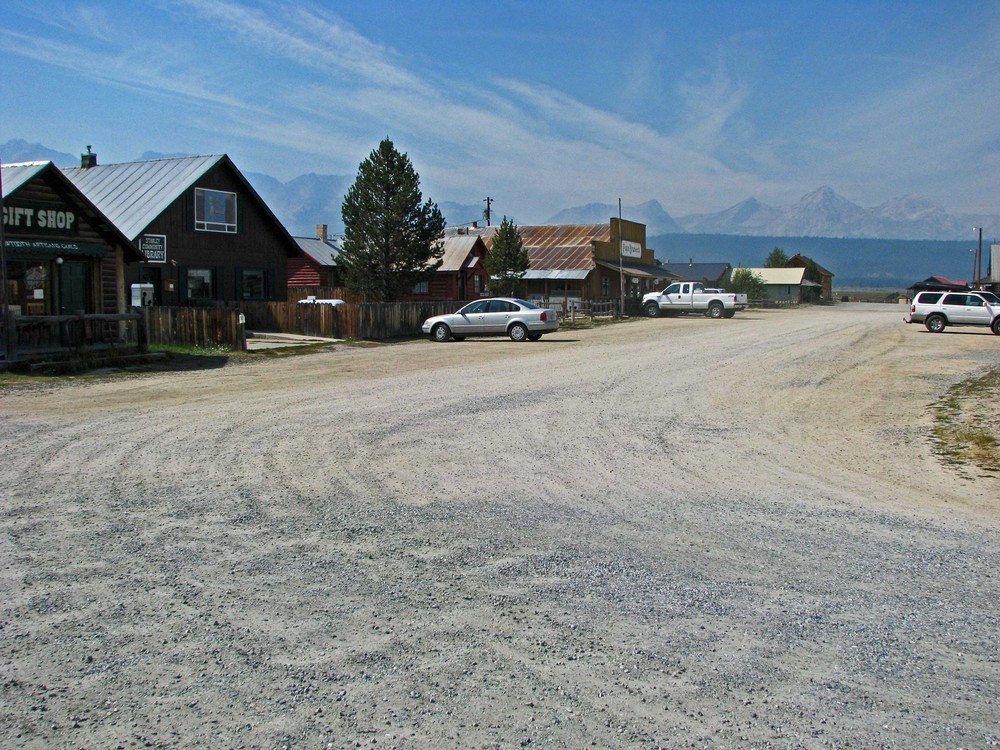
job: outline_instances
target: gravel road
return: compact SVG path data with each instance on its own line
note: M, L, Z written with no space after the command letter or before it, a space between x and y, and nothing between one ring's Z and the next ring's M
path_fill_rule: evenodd
M931 452L929 405L955 383L1000 363L1000 338L975 329L935 335L902 323L902 306L844 304L787 311L750 311L731 320L644 319L517 344L501 339L352 348L193 372L146 374L0 391L0 646L0 746L7 748L660 748L980 748L1000 745L1000 478L945 466Z

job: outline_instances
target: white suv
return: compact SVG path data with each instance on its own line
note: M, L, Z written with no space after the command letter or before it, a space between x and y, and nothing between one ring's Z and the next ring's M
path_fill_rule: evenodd
M906 323L923 323L929 332L940 333L949 325L989 326L995 334L1000 335L1000 297L990 292L980 291L921 291L915 296Z

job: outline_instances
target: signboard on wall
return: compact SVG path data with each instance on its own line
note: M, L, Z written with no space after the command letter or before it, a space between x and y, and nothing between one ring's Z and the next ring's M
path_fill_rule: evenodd
M642 247L640 243L632 241L622 240L621 245L621 254L623 257L636 258L641 258Z
M139 239L139 250L146 256L146 260L151 263L166 263L167 259L166 254L166 235L142 235Z

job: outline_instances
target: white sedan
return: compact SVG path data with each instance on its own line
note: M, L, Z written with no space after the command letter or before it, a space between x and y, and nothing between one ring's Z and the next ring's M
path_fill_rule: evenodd
M554 311L539 307L524 300L513 298L486 298L469 303L455 313L431 317L422 324L422 332L437 342L445 342L452 338L460 342L468 336L508 335L515 342L540 339L543 334L555 331L559 328L558 316Z

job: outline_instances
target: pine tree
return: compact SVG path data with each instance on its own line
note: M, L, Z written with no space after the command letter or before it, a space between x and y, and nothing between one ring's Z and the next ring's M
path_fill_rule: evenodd
M391 140L387 138L360 164L356 180L345 196L342 207L345 238L337 263L343 270L346 286L373 302L394 301L420 281L428 279L430 274L440 266L443 246L440 240L443 235L445 221L437 205L430 200L423 202L418 176L407 156L396 150Z
M785 252L779 247L775 247L770 253L765 261L764 266L768 268L784 268L787 264L789 259Z
M501 224L494 235L491 251L484 260L485 268L490 279L489 284L490 293L496 296L517 296L520 290L521 281L529 266L529 258L516 224L504 216Z

